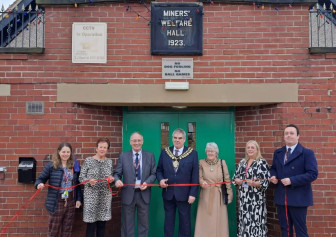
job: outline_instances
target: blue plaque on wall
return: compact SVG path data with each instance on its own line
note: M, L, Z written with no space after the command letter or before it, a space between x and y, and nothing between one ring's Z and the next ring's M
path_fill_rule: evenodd
M151 54L156 55L202 55L203 43L203 7L202 3L165 3L151 2Z

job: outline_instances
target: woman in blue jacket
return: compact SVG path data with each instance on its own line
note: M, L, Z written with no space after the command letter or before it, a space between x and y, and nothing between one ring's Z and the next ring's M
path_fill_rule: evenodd
M49 180L49 185L62 188L63 189L56 189L48 186L48 192L45 205L50 214L49 221L48 236L52 237L56 236L69 237L71 236L73 222L75 214L75 207L80 208L82 201L82 195L80 187L78 186L73 189L65 189L79 183L78 179L80 170L80 166L73 156L71 144L67 143L61 143L58 148L56 153L52 156L52 161L45 166L41 174L34 184L37 189L41 189L45 187L45 183Z

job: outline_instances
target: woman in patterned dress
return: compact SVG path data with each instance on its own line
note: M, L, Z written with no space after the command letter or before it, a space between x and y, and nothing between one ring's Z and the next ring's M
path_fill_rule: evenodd
M224 160L218 158L219 149L216 143L212 142L207 143L205 151L206 151L207 158L200 160L199 165L199 180L201 188L197 212L194 237L229 237L229 231L227 207L223 200L221 186L221 184L209 185L210 184L223 182L223 177L221 163L222 161L225 182L230 181L230 178L227 166ZM230 182L226 183L228 198L228 203L232 203L233 194L231 184Z
M262 158L259 145L256 141L251 140L246 143L245 158L241 160L238 166L233 179L236 186L238 186L239 200L239 220L237 237L267 237L267 228L266 224L267 220L266 197L265 196L266 190L269 184L270 173L268 164L266 160Z
M81 170L80 176L79 178L81 183L86 180L90 181L84 185L84 200L83 219L87 224L86 237L95 237L104 237L106 220L107 221L111 219L111 209L112 195L109 190L107 182L103 181L98 182L97 180L103 179L109 176L109 181L113 182L114 178L112 176L113 169L112 164L112 160L105 157L110 146L110 141L106 138L99 138L96 144L96 153L94 156L86 158Z

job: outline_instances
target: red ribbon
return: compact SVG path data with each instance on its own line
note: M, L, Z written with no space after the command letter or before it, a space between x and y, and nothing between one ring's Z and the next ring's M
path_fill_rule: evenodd
M32 197L23 205L20 208L10 220L2 229L0 235L6 234L8 228L18 217L22 210L24 210L33 199L39 194L42 189L38 189ZM63 190L73 189L78 186L81 185L88 183L91 180L86 180L82 182L73 186L65 188L54 186L47 184L45 184L46 187L50 187L54 189L59 189L57 190L65 189ZM120 192L121 188L121 186L114 194L112 191L110 184L110 177L107 177L103 179L94 180L100 182L107 181L108 187L111 194L111 195L115 196L116 195ZM180 183L178 184L169 184L168 187L191 186L198 186L201 184L197 183L198 184L192 183ZM234 182L232 181L228 181L226 182L211 183L207 185L216 185L230 183ZM158 184L143 184L142 186L152 187L155 186L161 186ZM137 184L125 184L122 186L134 186ZM251 179L254 181L259 180L267 180L265 179ZM286 210L286 218L287 216L287 208ZM243 180L241 181L245 181L247 180Z
M6 234L8 228L18 217L20 215L21 211L25 209L28 205L39 193L42 189L38 189L32 197L23 205L20 208L10 220L2 229L0 235L1 236L5 234ZM50 187L54 189L59 189L57 190L65 189L63 190L73 189L78 186L81 185L82 185L90 181L91 180L86 180L76 185L74 185L70 187L65 188L53 186L48 184L45 184L46 187ZM110 192L112 195L116 195L119 193L120 189L117 192L113 193L111 188L110 185L110 179L108 176L107 178L96 180L94 181L101 182L106 180L108 181L108 185Z
M285 186L285 212L286 216L287 226L288 237L290 237L289 226L288 212L287 207L287 190Z
M41 190L42 189L38 189L32 197L19 209L6 225L2 228L1 233L1 235L6 233L7 230L10 224L18 217L22 210L24 210L27 206L37 195Z

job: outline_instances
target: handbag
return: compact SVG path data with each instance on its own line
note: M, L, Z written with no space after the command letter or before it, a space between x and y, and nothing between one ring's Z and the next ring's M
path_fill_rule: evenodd
M226 204L228 204L228 194L226 185L225 183L221 185L221 186L223 201ZM222 174L223 182L225 182L224 175L224 173L222 161L221 159L221 164Z

